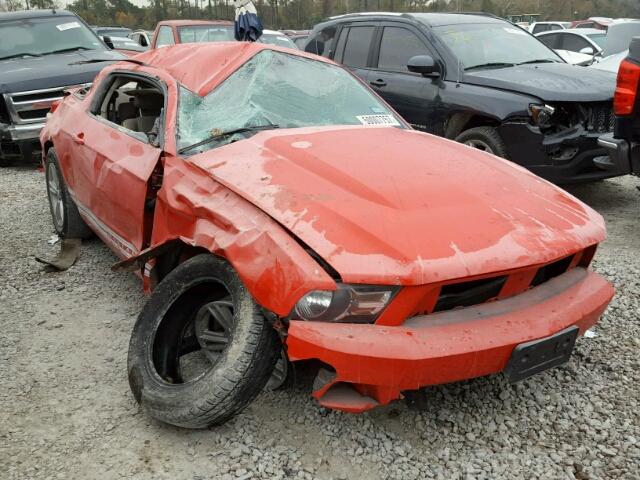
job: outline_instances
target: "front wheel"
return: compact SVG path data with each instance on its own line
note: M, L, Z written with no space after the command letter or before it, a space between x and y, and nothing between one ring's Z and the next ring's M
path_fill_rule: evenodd
M508 158L506 148L503 140L495 127L476 127L465 131L456 137L456 141L480 150L506 159Z
M187 428L200 428L223 423L244 409L261 391L269 379L281 349L281 343L275 330L266 320L237 274L228 262L210 254L200 254L184 262L166 276L153 292L134 326L129 347L128 366L129 383L135 398L151 416L166 423Z

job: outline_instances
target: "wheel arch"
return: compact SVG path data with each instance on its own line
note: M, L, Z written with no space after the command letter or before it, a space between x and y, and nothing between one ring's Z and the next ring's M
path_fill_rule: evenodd
M454 139L463 132L472 128L485 126L492 127L499 127L503 122L497 117L470 112L460 112L452 115L447 123L445 130L445 137L448 139Z

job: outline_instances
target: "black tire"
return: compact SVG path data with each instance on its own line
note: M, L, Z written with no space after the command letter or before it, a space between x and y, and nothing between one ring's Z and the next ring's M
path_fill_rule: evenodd
M0 168L5 168L9 167L13 165L13 162L9 159L5 158L0 155Z
M223 423L244 409L261 391L270 377L282 346L276 331L266 320L237 274L228 262L210 254L200 254L184 262L166 276L154 291L139 316L132 333L129 349L128 362L129 383L134 396L146 412L156 419L177 426L188 428L200 428ZM203 347L198 328L202 312L223 304L230 306L228 321L229 328L219 333L214 332L212 320L215 314L206 320L207 333L221 335L228 331L228 341L215 352ZM200 355L209 362L203 372L188 380L185 375L184 360L191 355ZM213 361L209 356L215 353L217 357Z
M53 225L56 232L61 238L75 238L86 239L92 237L93 233L81 218L76 205L69 193L60 168L55 149L52 146L47 153L44 165L47 189L47 193ZM62 212L60 217L57 212ZM57 189L57 194L53 192Z
M506 148L502 138L495 128L486 126L484 127L477 127L466 130L456 137L456 141L503 158L508 159Z

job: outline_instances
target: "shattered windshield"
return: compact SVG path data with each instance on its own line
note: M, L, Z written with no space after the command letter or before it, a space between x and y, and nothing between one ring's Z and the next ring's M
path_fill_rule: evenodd
M337 66L314 60L270 50L263 50L247 62L207 96L201 97L185 88L180 86L178 122L178 150L188 149L194 153L219 146L246 137L249 133L268 128L292 128L312 126L351 125L381 125L402 126L401 122L383 103L349 73ZM213 137L213 141L194 149L188 148ZM239 129L244 130L228 137L223 134Z

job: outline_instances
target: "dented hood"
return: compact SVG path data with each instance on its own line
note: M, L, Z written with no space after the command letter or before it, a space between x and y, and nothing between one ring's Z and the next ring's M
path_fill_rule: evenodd
M344 282L416 285L511 269L550 261L601 241L605 234L603 220L597 213L557 187L508 162L459 144L418 132L393 128L353 127L277 130L259 133L250 138L194 156L188 159L220 182L264 211L314 250L339 272Z
M534 64L464 73L464 82L472 84L511 91L533 96L547 102L585 102L608 101L612 100L616 85L616 76L606 72L563 63Z

